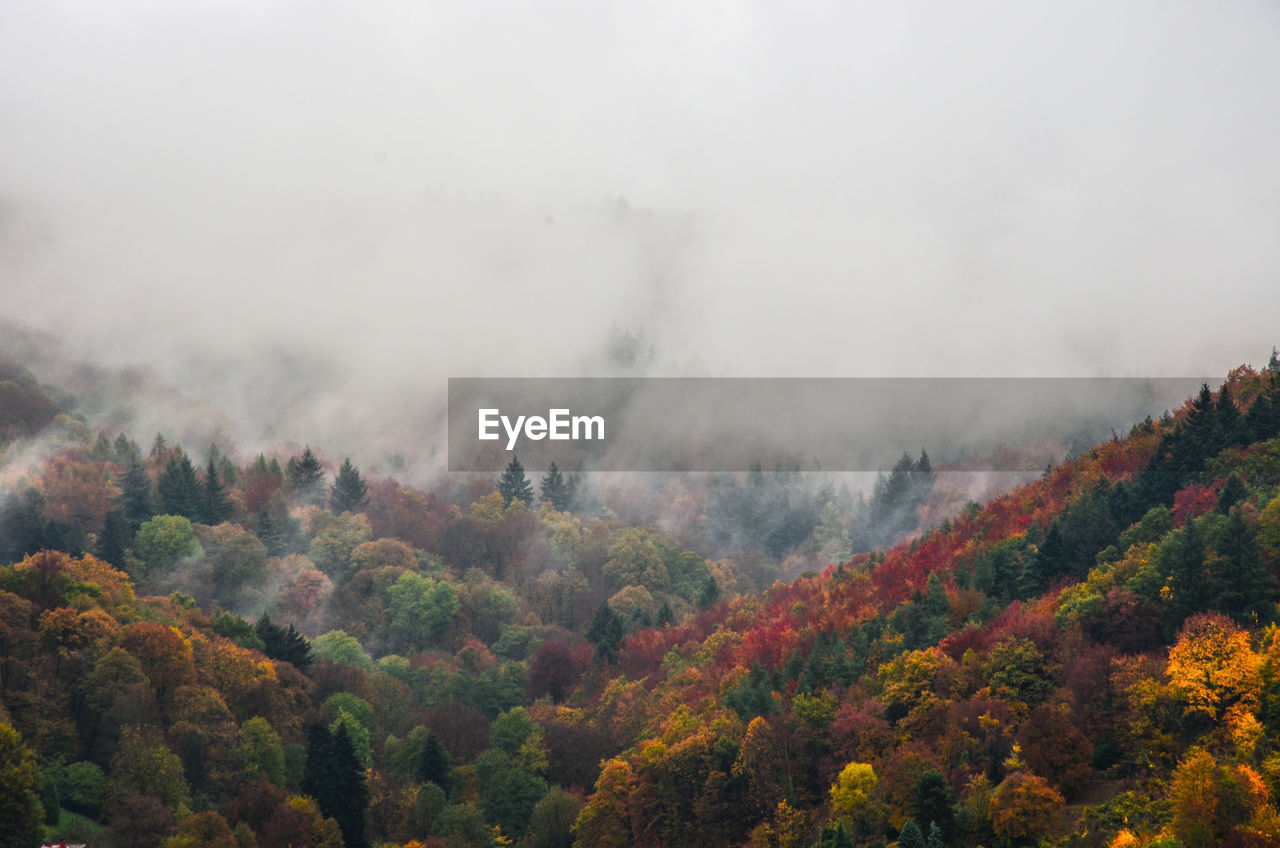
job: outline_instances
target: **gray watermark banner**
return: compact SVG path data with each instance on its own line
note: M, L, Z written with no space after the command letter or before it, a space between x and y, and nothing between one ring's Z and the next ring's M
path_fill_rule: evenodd
M448 466L451 471L500 471L515 456L529 469L544 469L554 461L561 470L693 472L779 470L864 472L890 469L900 455L928 450L935 464L967 460L969 470L1024 471L1025 458L1001 448L1052 443L1079 450L1113 434L1126 435L1132 425L1181 406L1207 380L1194 378L450 378L448 386Z

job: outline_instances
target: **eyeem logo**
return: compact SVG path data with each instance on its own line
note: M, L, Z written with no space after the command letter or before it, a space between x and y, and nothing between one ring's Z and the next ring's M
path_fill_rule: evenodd
M527 439L538 441L545 438L558 441L602 440L604 436L604 420L603 416L573 416L568 408L553 408L548 411L548 417L536 416L517 416L514 422L495 408L483 408L478 410L478 439L483 440L497 440L501 437L497 430L500 424L507 436L506 450L512 451L522 432Z

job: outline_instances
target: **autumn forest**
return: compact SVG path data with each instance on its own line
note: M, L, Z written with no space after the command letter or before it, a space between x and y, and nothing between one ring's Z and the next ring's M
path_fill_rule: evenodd
M32 848L48 840L115 848L419 848L683 846L962 848L1041 845L1110 848L1195 848L1280 845L1280 360L1264 369L1242 366L1169 412L1052 463L1019 486L973 498L914 445L864 493L815 475L781 472L634 479L525 468L515 459L501 476L453 475L422 489L311 444L249 455L232 444L183 444L165 435L105 431L68 391L41 382L17 360L0 363L0 846Z

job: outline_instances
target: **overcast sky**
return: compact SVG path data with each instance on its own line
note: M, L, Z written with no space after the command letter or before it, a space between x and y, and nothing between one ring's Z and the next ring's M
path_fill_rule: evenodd
M0 315L61 334L69 350L111 364L146 364L176 382L197 380L239 420L280 399L272 387L310 375L305 430L354 440L366 425L351 399L395 416L407 395L440 396L446 376L568 375L593 367L613 325L647 333L666 371L745 375L1216 375L1245 360L1261 364L1280 334L1280 7L1276 2L671 2L424 2L0 0Z

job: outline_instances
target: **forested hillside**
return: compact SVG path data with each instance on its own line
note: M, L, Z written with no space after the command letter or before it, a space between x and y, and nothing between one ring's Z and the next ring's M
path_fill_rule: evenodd
M794 474L761 472L699 485L673 478L649 487L511 466L500 480L458 476L424 492L311 446L241 457L235 445L189 446L96 430L71 399L12 364L0 372L0 814L12 824L0 845L34 845L47 836L96 845L237 848L530 845L983 846L1280 845L1280 643L1276 629L1280 548L1280 362L1260 373L1243 367L1175 412L1047 469L1039 479L933 525L949 500L925 453L905 457L864 499Z

